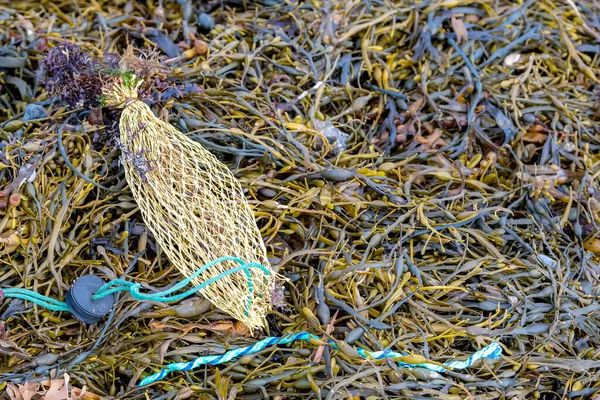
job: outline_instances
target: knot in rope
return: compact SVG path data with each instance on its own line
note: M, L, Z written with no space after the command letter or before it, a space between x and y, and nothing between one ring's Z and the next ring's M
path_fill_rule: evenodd
M138 101L138 91L144 80L139 79L136 75L130 72L125 72L118 76L112 84L105 85L102 90L102 92L104 99L104 105L110 107L123 108L136 101Z

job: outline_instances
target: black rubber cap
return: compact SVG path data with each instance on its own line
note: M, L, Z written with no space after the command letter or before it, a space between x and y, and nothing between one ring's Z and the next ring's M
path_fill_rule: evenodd
M102 279L94 275L86 275L77 279L69 290L66 295L66 303L69 309L76 318L81 321L88 324L94 324L100 321L102 317L109 313L113 306L114 298L113 293L99 299L94 300L92 297L105 283Z

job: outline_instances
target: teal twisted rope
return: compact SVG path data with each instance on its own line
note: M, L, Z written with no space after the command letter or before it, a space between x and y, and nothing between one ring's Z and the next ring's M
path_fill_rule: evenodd
M258 263L246 263L237 257L230 256L226 256L214 260L206 264L200 268L193 274L183 280L172 287L160 292L145 294L140 292L141 284L119 279L112 280L101 287L92 297L92 299L99 299L116 292L123 291L128 291L134 299L141 301L154 301L168 303L179 301L191 295L197 291L227 276L243 270L248 278L248 287L249 293L246 308L246 315L250 309L254 287L249 269L253 268L259 269L269 276L272 272L269 269ZM62 312L70 312L66 303L51 298L30 290L18 288L7 288L0 291L0 296L13 298L17 298L28 301L53 311ZM237 262L239 266L226 271L180 294L170 295L182 289L190 283L209 268L218 263L227 261Z
M272 345L281 345L290 343L299 340L308 341L312 338L318 339L319 337L305 332L296 334L292 334L281 337L269 337L256 343L252 346L231 350L222 355L212 355L199 357L189 362L185 362L168 364L165 369L158 372L143 379L138 386L144 386L153 383L162 379L171 372L176 371L187 371L203 365L209 364L213 365L226 363L236 358L249 354L254 354Z
M269 337L258 342L251 346L231 350L221 355L211 355L199 357L189 362L181 362L169 364L162 370L145 378L139 383L139 387L148 385L163 379L170 373L176 371L188 371L196 368L202 365L215 365L225 363L242 356L256 353L270 346L287 344L296 341L309 341L312 339L319 339L319 337L306 332L294 334L290 334L282 337ZM444 367L430 363L410 364L402 362L398 362L398 366L402 368L413 368L418 367L437 372L443 372L448 369L459 370L468 368L481 359L497 359L501 357L502 353L502 348L498 342L492 342L491 344L477 351L465 360L457 360L446 363ZM358 354L364 358L377 360L387 358L395 359L404 355L389 350L373 352L369 352L359 348L356 348ZM329 341L333 348L337 349L333 342Z

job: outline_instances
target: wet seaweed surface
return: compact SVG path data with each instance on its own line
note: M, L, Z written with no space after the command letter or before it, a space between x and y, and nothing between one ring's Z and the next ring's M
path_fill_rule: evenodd
M600 272L600 116L599 110L600 4L595 1L506 0L345 1L77 1L1 2L0 20L0 288L26 288L61 300L76 277L92 273L108 280L121 277L141 283L149 290L178 282L182 277L153 240L126 185L117 135L119 111L103 107L100 85L122 61L144 79L143 96L154 112L219 157L240 180L257 219L273 268L289 279L274 296L275 310L269 317L269 329L254 334L199 295L175 304L139 302L120 294L112 312L97 325L86 326L67 313L53 312L21 300L5 299L0 303L0 386L2 399L117 399L340 399L594 399L600 389L598 281ZM152 386L137 388L140 379L164 365L251 344L264 337L305 331L335 340L338 350L305 342L271 348L233 362L170 375ZM479 362L468 370L439 373L361 358L353 347L374 351L389 349L441 363L466 357L495 340L503 345L502 359Z

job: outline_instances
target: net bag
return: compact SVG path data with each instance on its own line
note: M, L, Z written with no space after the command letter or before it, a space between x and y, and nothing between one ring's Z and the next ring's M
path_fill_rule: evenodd
M148 227L171 262L184 276L189 277L203 265L222 257L234 256L253 266L240 269L240 264L230 260L214 264L192 281L193 285L206 285L198 291L216 306L247 325L251 330L265 325L265 318L271 307L271 297L277 277L270 267L260 232L240 184L229 169L207 150L155 116L148 105L138 99L138 89L142 82L131 73L126 73L103 89L105 106L123 107L119 124L122 158L126 179Z

